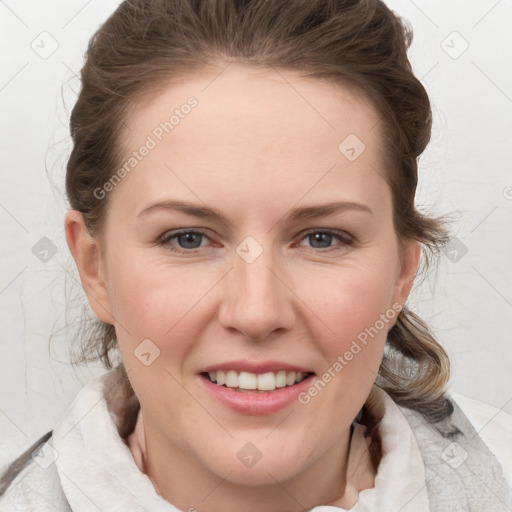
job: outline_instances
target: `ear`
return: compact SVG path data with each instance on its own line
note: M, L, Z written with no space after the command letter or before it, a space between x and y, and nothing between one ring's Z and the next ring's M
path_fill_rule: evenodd
M404 242L401 247L400 260L393 295L393 304L398 303L403 307L412 288L418 266L421 253L421 245L418 241L410 239Z
M101 256L98 241L89 234L81 213L75 210L71 210L67 212L65 219L65 230L67 243L78 269L82 285L87 297L90 306L97 317L104 322L110 324L114 324L111 311L107 288L103 277Z

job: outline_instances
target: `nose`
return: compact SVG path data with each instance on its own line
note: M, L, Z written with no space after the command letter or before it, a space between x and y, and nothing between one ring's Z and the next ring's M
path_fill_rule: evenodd
M292 327L295 321L294 304L294 294L282 271L282 266L278 265L270 250L263 250L262 254L254 261L250 262L246 261L235 252L233 256L233 269L225 278L221 305L219 312L219 320L224 328L239 331L252 340L263 340L280 331L284 332Z

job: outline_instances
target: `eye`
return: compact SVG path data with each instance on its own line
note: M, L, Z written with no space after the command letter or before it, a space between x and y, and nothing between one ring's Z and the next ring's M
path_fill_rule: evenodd
M337 240L340 246L343 247L351 246L355 245L355 239L346 233L325 229L327 230L317 230L308 231L303 237L302 240L307 240L310 242L312 249L328 249L333 247L331 244Z
M182 231L166 233L159 241L159 245L166 246L170 251L182 253L190 252L201 247L205 238L208 239L207 235L204 232L196 230L182 230ZM177 241L178 247L171 242Z
M187 254L194 253L196 249L207 246L206 240L210 240L204 231L188 229L189 230L171 231L163 235L158 242L158 245L163 246L172 252ZM352 236L345 233L327 229L317 229L307 232L302 236L301 241L308 240L312 249L317 249L321 251L334 250L357 245L356 241ZM338 247L332 245L337 242ZM298 245L304 245L300 242Z

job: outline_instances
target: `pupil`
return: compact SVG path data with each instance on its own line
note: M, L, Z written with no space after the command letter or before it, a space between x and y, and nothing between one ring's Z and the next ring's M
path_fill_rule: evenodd
M309 236L313 238L309 241L320 242L320 246L316 246L317 247L329 247L332 241L332 235L328 233L321 232L313 234L309 235Z
M182 248L187 248L191 249L196 248L200 246L201 239L200 238L202 235L198 233L186 233L178 236L179 243Z

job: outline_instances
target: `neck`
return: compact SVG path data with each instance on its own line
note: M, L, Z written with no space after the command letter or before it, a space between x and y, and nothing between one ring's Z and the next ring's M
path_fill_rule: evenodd
M359 488L373 487L373 469L368 465L369 461L365 456L369 452L360 443L356 453L353 451L349 462L351 433L350 428L333 448L321 456L304 471L285 481L280 481L271 475L271 471L267 471L270 482L266 484L254 485L242 485L230 479L230 474L218 475L209 470L191 453L172 443L148 422L143 420L142 413L139 413L136 428L130 438L130 447L140 470L149 476L158 494L181 510L199 510L203 512L224 512L227 506L249 512L297 512L309 509L319 505L329 505L350 508L357 502ZM358 475L359 483L352 481L347 484L347 475ZM354 460L357 460L357 467L361 468L361 461L365 467L363 472L355 470Z

